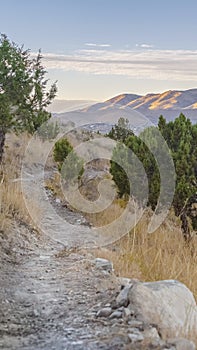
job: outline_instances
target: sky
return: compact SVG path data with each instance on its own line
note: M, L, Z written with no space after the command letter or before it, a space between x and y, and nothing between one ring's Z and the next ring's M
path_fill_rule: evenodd
M5 34L16 43L30 49L33 54L41 49L43 57L43 64L46 68L51 83L57 80L59 99L74 100L89 100L102 101L122 93L136 93L141 95L154 92L161 92L172 89L183 90L197 87L197 0L191 0L63 0L0 0L0 32Z

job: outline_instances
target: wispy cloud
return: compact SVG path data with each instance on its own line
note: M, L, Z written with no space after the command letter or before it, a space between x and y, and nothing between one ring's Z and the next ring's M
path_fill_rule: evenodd
M150 49L114 51L102 49L98 49L89 49L77 51L71 55L59 55L50 53L44 54L44 63L47 69L58 69L66 71L72 71L85 72L99 75L103 74L112 75L123 75L129 77L162 80L197 81L197 50L159 50Z
M111 45L109 44L105 44L104 42L104 44L90 43L85 43L85 46L94 47L99 47L103 48L107 47L111 47Z
M143 44L136 44L136 47L145 48L146 49L150 49L154 47L154 45L145 43L141 43Z

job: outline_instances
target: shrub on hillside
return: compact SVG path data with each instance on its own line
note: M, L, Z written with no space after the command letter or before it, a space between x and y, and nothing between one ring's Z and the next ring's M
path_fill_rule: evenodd
M61 138L63 139L58 140L55 144L53 153L54 159L58 164L58 168L60 172L64 161L68 155L73 149L72 145L69 142L66 138Z
M83 161L77 154L73 149L72 145L69 142L66 138L61 139L55 143L54 152L53 150L54 159L58 164L58 170L60 171L63 178L67 183L72 183L79 179L82 175L84 170L83 165Z

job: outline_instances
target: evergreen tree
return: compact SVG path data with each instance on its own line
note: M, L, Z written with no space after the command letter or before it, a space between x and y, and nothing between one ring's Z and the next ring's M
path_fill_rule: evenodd
M108 134L107 136L117 141L124 142L125 142L128 137L129 136L133 135L133 132L130 130L129 125L129 120L122 117L118 119L118 124L115 125Z
M5 136L7 132L14 131L18 132L21 131L26 130L31 133L38 129L43 123L49 119L51 115L47 112L46 108L55 96L57 91L56 84L53 84L47 92L47 81L45 77L46 72L41 63L42 57L40 51L36 58L31 58L29 51L24 49L16 44L10 41L5 35L1 35L0 38L0 162L1 162L4 150Z
M168 145L171 151L171 154L174 162L176 173L176 186L173 204L177 217L181 212L189 198L195 194L196 190L196 185L194 185L197 178L197 125L192 125L191 121L188 119L181 113L179 117L174 120L173 122L165 123L165 125L161 126L161 118L160 118L158 126L162 134L165 138Z
M114 182L116 183L118 189L118 193L121 198L124 195L129 195L130 193L130 185L128 175L128 170L129 172L128 165L128 155L127 150L124 144L120 143L119 142L115 148L114 148L111 162L110 173L112 174Z
M161 142L161 138L157 137L157 128L151 127L144 130L138 137L133 133L126 138L124 138L116 125L109 136L116 139L120 138L122 146L117 145L114 150L110 171L117 186L119 195L122 196L125 194L135 193L135 188L131 191L132 185L136 182L135 174L140 174L141 183L144 184L144 174L139 172L139 166L128 151L129 148L137 157L144 167L148 181L149 187L149 192L148 205L155 209L160 193L160 175L157 161L159 162L161 174L164 174L166 184L171 181L173 174L169 173L164 156L166 151L165 144ZM174 163L176 174L176 183L174 197L172 205L176 215L181 217L184 229L186 234L189 232L186 217L189 214L194 229L197 229L197 214L192 208L193 203L197 203L197 125L192 125L191 121L181 113L179 117L174 120L167 123L164 117L160 116L158 124L158 129L167 143L169 151ZM168 193L165 193L162 205L168 202ZM122 147L124 143L128 148ZM117 159L120 164L115 164ZM127 169L126 173L124 169Z

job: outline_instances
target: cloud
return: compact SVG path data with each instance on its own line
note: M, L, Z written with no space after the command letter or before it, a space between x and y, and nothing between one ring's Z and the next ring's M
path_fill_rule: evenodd
M61 55L49 53L43 55L44 64L48 70L53 69L68 71L73 71L90 73L100 75L121 75L133 78L164 80L191 81L197 81L197 50L157 50L151 49L112 51L113 50L98 49L89 49L76 51L71 55Z
M145 48L150 49L154 47L154 45L143 43L145 44L136 44L136 47Z
M109 44L103 44L89 43L85 43L85 46L95 47L99 47L103 48L107 47L111 47L111 45Z

